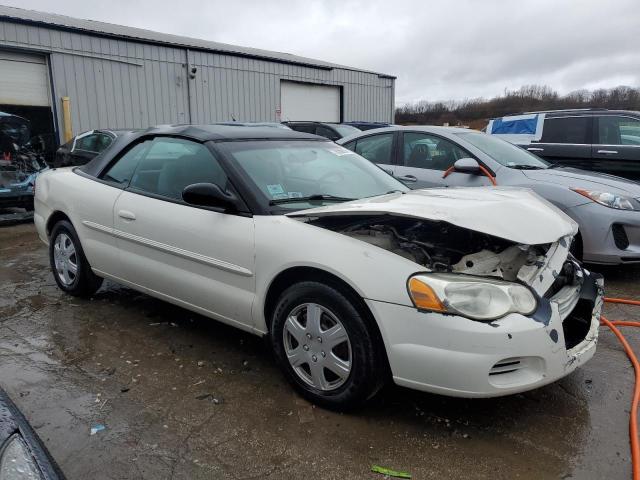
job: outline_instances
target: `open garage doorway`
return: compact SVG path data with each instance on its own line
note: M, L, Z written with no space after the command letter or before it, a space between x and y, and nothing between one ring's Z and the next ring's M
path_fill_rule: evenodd
M55 133L54 119L52 110L49 72L46 56L10 51L0 50L0 112L21 118L8 120L5 114L5 128L0 130L0 162L27 150L41 154L46 162L52 162L59 141ZM19 135L13 127L7 126L8 122L14 126L21 123Z

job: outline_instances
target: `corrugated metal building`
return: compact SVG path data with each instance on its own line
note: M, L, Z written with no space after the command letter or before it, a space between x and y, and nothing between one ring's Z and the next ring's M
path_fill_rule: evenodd
M69 96L74 133L93 128L136 128L169 123L206 123L224 121L267 121L300 120L345 121L353 120L392 121L394 108L394 77L287 54L235 46L10 7L0 6L0 110L11 105L29 108L49 108L52 116L52 126L58 138L62 138L63 120L61 98Z

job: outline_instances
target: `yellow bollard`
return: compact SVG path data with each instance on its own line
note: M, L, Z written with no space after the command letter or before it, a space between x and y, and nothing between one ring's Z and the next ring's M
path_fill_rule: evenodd
M65 143L69 141L73 138L73 131L72 126L71 115L70 98L65 96L61 98L62 103L63 123L63 137Z

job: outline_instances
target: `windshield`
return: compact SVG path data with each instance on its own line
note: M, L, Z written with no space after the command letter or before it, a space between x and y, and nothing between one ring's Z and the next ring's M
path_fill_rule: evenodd
M525 150L497 137L479 132L465 132L456 134L486 154L502 165L510 168L531 169L544 169L548 168L549 164L538 157L530 153Z
M407 191L408 188L378 167L355 153L331 142L287 140L289 141L249 141L229 142L217 145L224 149L260 193L266 203L291 210L298 210L348 200L380 195L393 191Z
M336 124L332 125L332 126L338 133L344 137L357 133L361 132L361 130L353 126L348 125Z

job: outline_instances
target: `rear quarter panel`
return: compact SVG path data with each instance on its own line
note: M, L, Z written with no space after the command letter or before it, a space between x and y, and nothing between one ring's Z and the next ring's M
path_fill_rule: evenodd
M122 190L85 177L73 172L73 168L51 169L37 178L34 220L40 238L48 244L50 231L48 230L50 217L57 212L65 214L69 219L77 233L86 257L93 268L115 275L119 260L114 237L110 234L113 227L113 207L116 199L121 194Z

